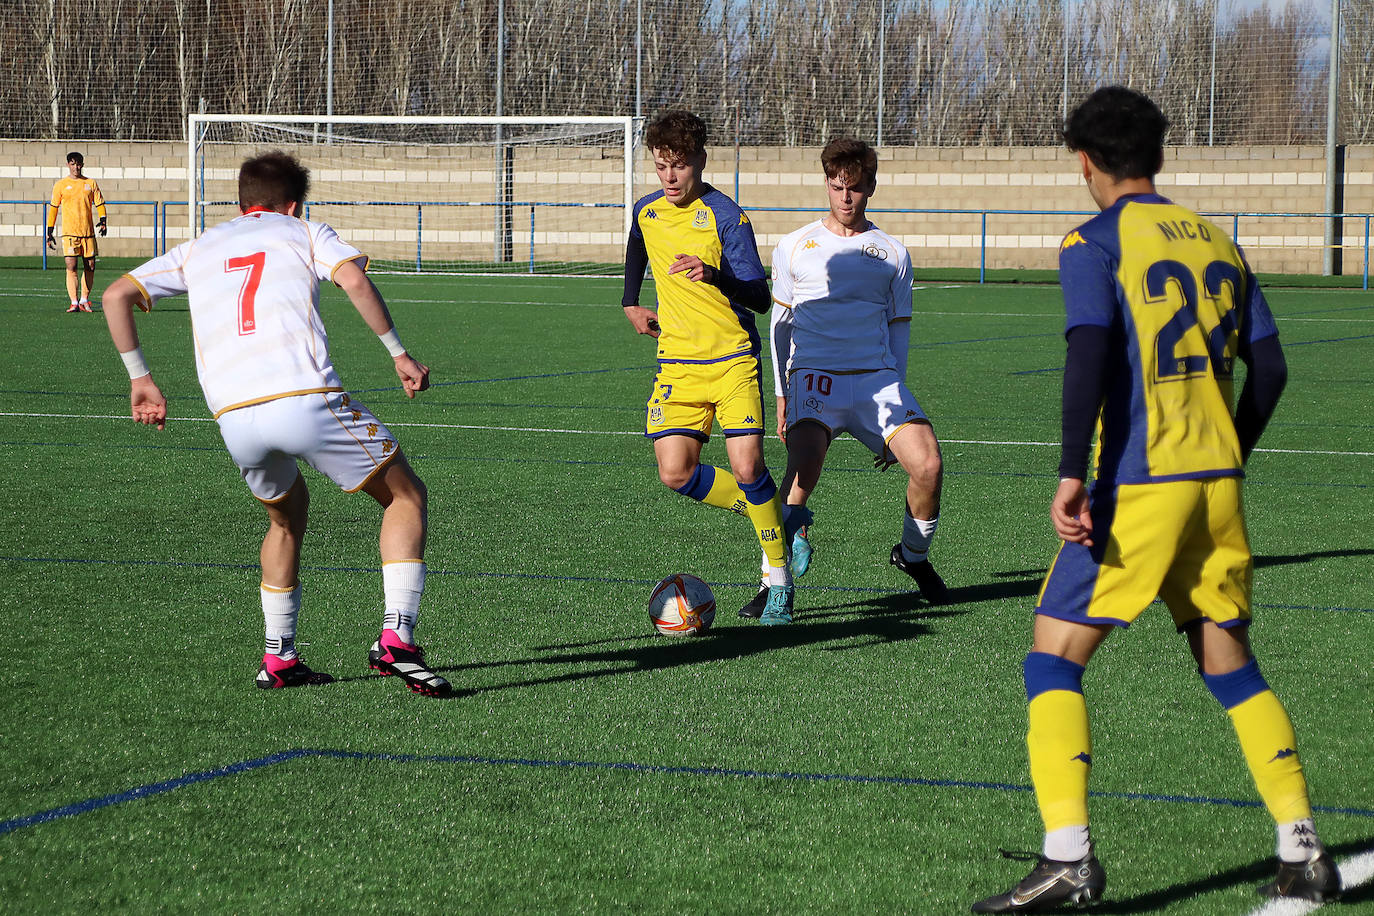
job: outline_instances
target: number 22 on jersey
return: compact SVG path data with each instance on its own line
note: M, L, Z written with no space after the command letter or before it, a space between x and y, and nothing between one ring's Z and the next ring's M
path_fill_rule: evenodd
M252 334L256 329L255 301L265 263L266 252L258 252L250 255L230 258L225 261L225 273L245 272L238 298L238 332L240 336Z

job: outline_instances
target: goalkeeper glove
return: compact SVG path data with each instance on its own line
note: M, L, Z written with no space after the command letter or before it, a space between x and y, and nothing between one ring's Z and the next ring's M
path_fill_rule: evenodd
M55 231L53 227L48 227L46 231L46 242L49 248L56 250Z
M105 237L107 234L107 223L105 217L100 217L97 224L98 231L100 236Z

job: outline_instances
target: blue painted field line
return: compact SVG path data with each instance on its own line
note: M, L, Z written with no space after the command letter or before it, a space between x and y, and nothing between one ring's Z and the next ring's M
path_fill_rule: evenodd
M317 753L309 750L291 750L240 762L212 770L189 774L181 777L137 787L133 789L96 798L5 821L0 823L0 836L15 830L59 819L83 814L117 804L166 793L186 786L234 775Z
M117 804L167 793L188 786L303 758L468 765L628 772L649 775L682 775L823 783L832 782L866 785L1032 792L1032 786L998 782L912 777L765 771L709 767L671 766L633 763L453 755L424 755L316 749L295 749L235 763L224 767L183 776L1 822L0 834L68 817L76 816ZM1121 800L1254 808L1263 806L1261 801L1216 797L1124 792L1089 792L1091 797ZM1374 818L1374 809L1347 807L1313 806L1314 812Z

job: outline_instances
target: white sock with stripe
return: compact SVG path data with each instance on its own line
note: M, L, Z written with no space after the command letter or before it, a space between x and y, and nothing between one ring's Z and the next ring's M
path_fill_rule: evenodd
M394 630L401 639L408 644L414 645L414 628L418 620L418 607L423 593L427 566L422 560L403 560L383 563L383 577L385 608L383 628Z
M265 625L265 654L275 655L286 660L296 658L295 637L301 601L301 588L299 584L292 587L281 587L260 583L260 593Z

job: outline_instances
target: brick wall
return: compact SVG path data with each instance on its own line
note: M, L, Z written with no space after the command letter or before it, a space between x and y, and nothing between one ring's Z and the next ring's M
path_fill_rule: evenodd
M979 266L985 220L989 244L985 254L988 268L1053 268L1059 238L1084 216L1061 213L1093 209L1071 153L1055 148L885 149L880 153L880 184L870 208L874 221L906 242L917 266ZM104 256L148 256L154 252L154 201L185 202L187 183L184 144L93 141L7 141L0 150L0 200L46 200L54 181L65 174L65 152L79 148L110 204L111 232L100 244ZM1325 209L1325 151L1320 147L1169 148L1158 184L1163 194L1204 213L1319 213ZM820 214L769 208L825 208L816 148L749 148L738 151L738 199L751 214L766 262L778 237ZM396 200L490 200L494 178L488 150L469 153L470 159L426 156L420 147L377 147L367 173L349 171L351 185ZM1227 233L1236 233L1258 271L1319 273L1323 220L1313 216L1213 217ZM593 184L592 196L618 202L619 167L614 155L540 156L537 151L520 150L515 161L520 200L568 200L570 186ZM536 210L538 239L560 257L612 262L621 258L620 210ZM315 216L332 222L374 256L415 259L415 212L345 207ZM425 207L423 214L425 257L490 257L492 214L454 207ZM44 209L36 204L0 203L0 255L39 255ZM1374 146L1347 150L1344 195L1346 213L1374 213ZM705 177L728 194L736 195L736 150L712 148ZM1362 271L1364 219L1345 219L1345 273ZM187 236L185 205L169 206L165 236L173 244ZM209 196L233 199L232 169L216 169ZM636 194L658 187L647 155L636 164ZM973 210L973 214L892 213L884 210ZM516 215L517 252L528 233L525 216ZM1060 211L1061 215L1035 216L989 212L1012 210ZM310 163L317 179L331 171L328 163Z

